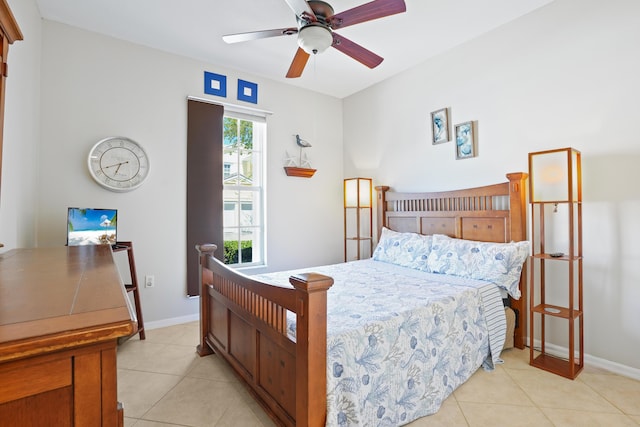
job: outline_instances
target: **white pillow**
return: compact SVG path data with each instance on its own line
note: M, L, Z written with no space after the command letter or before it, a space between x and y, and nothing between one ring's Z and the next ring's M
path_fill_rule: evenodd
M415 233L403 232L397 232L383 227L379 242L374 251L372 257L374 260L391 263L397 265L430 272L427 262L431 248L432 236L426 236Z
M433 235L432 249L428 258L428 265L432 272L489 281L504 289L515 299L519 299L521 295L519 287L519 282L523 265L530 253L530 245L528 241L505 243L482 242L452 238L444 235Z

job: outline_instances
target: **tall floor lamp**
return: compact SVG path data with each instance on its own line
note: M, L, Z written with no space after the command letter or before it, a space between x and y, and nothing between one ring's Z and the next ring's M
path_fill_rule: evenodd
M344 180L344 231L345 235L344 244L344 251L345 261L357 260L370 257L372 253L372 179L368 178L349 178Z
M531 241L533 249L530 270L530 364L537 367L571 379L575 378L584 367L584 340L582 226L582 195L581 152L572 148L564 148L529 153L529 188L531 211ZM556 344L556 349L566 345L567 351L553 351L549 342ZM540 345L536 349L536 338Z

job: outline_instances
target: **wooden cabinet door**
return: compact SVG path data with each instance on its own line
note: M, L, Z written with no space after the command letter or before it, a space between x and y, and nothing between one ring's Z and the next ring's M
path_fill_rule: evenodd
M23 39L23 36L15 19L6 1L7 0L0 0L0 31L1 53L0 62L0 175L1 177L2 165L3 127L4 117L5 81L8 74L8 64L7 59L9 47L14 41Z

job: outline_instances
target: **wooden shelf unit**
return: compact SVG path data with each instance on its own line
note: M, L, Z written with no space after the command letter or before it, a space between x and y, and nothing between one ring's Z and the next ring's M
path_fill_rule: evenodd
M139 284L138 282L133 249L133 245L131 241L118 241L112 250L115 253L123 251L127 251L127 255L130 274L130 279L131 283L127 284L124 284L126 291L133 294L138 328L137 332L138 332L140 340L145 340L146 337L144 327L141 303L139 292ZM121 342L129 338L130 337L122 337L119 341Z
M529 153L530 194L532 242L533 253L530 259L530 364L534 366L570 379L575 379L584 367L584 332L583 289L581 160L579 151L571 148ZM567 354L562 356L560 351L549 352L547 343L550 332L555 332L554 339L558 337L557 330L550 331L547 327L552 318L567 322ZM541 188L554 185L559 187L558 191L551 189L545 193ZM558 175L556 160L564 169L564 174ZM540 343L539 350L535 346L536 332ZM559 285L566 279L564 291ZM552 183L544 182L548 174ZM557 251L559 245L563 250L562 255Z

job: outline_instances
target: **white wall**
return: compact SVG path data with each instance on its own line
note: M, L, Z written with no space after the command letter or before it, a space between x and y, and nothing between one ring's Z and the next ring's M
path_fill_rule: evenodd
M585 326L586 349L588 356L640 370L639 281L640 249L634 237L639 235L640 190L633 174L640 161L640 142L634 127L639 115L640 63L636 45L640 37L640 4L631 1L557 0L548 6L348 99L341 101L240 73L214 64L205 64L39 19L34 0L8 0L26 38L10 47L5 116L4 158L0 207L0 239L6 248L63 245L67 205L118 207L121 218L120 238L134 241L139 275L155 274L156 288L142 290L145 321L150 322L197 314L197 302L184 297L184 262L186 95L202 96L202 72L206 70L228 75L231 86L228 102L233 102L233 83L237 77L259 83L259 108L275 112L269 119L269 209L269 272L342 260L342 176L369 176L398 190L444 189L500 181L509 171L527 171L527 152L572 145L582 151L584 184ZM86 169L86 155L93 142L108 135L126 135L145 144L153 162L150 181L134 193L113 194L93 184ZM445 106L452 107L452 122L479 120L478 158L455 161L453 143L432 146L428 113ZM286 178L281 168L285 150L295 149L292 135L297 132L314 144L309 154L318 171L312 179ZM313 117L301 107L315 104Z
M186 137L187 99L189 95L273 111L268 120L267 212L268 230L268 268L261 271L280 270L340 261L342 257L341 179L342 175L342 104L340 100L227 69L92 33L50 21L43 21L42 52L42 133L39 186L38 246L64 246L66 237L66 210L67 206L118 208L119 239L133 241L139 280L147 274L155 275L155 288L144 288L141 296L145 323L198 315L198 299L186 299L185 268L186 246ZM88 150L100 139L115 135L127 136L142 143L151 160L150 177L142 187L130 193L114 193L101 188L91 179L86 166ZM308 153L316 174L310 179L287 177L283 170L285 151L296 152L294 134L300 134L314 145ZM217 98L203 94L203 74L205 70L227 75L228 98ZM259 84L258 105L243 103L235 99L237 77Z
M37 156L40 133L40 68L41 46L41 19L34 0L10 0L9 4L25 39L10 45L8 57L9 71L6 83L2 174L0 196L0 242L5 245L0 251L4 251L16 247L33 247L36 241L37 187Z
M640 234L640 192L635 175L640 159L640 137L636 129L640 112L639 93L640 57L637 53L640 36L640 2L617 0L605 2L594 0L557 0L545 7L407 71L383 83L344 99L344 137L345 175L372 176L376 185L388 185L398 190L441 190L504 181L506 172L527 171L527 152L571 146L582 151L583 159L583 202L585 350L590 357L640 370L640 283L640 246L637 238ZM451 106L452 123L478 120L478 158L455 160L454 142L432 146L429 119L430 111ZM566 331L555 331L558 346Z

